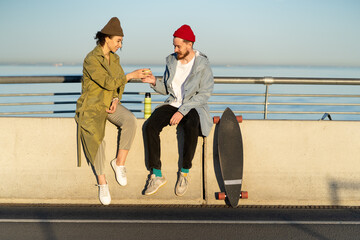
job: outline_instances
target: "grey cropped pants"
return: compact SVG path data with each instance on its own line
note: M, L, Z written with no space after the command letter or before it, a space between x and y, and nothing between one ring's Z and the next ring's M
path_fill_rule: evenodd
M119 149L126 150L130 149L134 139L137 125L136 118L133 113L119 103L115 112L108 115L107 119L112 123L119 128L120 139L118 144ZM105 149L106 145L104 139L99 147L94 163L94 169L97 175L103 175L105 172L105 162L106 164Z

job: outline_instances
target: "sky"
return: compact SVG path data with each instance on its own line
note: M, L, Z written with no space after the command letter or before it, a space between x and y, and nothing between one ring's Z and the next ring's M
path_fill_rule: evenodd
M360 67L360 0L194 0L171 1L167 0L104 0L0 0L0 64L52 64L56 63L71 64L82 64L84 58L96 45L94 35L114 16L119 17L125 35L122 49L117 52L121 57L121 64L164 64L166 56L173 52L172 40L174 31L182 25L187 24L191 26L196 36L194 48L206 54L213 65L283 65Z

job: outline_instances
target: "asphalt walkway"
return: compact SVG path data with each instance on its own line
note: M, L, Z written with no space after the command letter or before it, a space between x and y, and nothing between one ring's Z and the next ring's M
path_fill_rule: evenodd
M304 207L300 208L292 207L259 207L253 206L241 207L234 209L227 207L171 206L114 206L105 207L98 205L88 205L84 206L74 205L55 206L51 205L0 205L0 239L38 239L54 240L61 239L187 239L318 239L324 240L331 239L359 239L360 233L360 208L353 207L349 208L344 207L338 208Z

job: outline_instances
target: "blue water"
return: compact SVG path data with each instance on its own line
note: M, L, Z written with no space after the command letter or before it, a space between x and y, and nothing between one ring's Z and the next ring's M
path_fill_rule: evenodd
M219 76L229 76L252 77L300 77L323 78L360 78L360 67L332 67L294 66L227 66L216 66L213 67L214 75Z
M211 66L215 77L301 77L324 78L360 78L360 67L315 67L293 66ZM67 101L72 102L77 100L78 95L68 96L17 97L1 97L1 94L16 93L46 93L81 92L81 83L67 83L65 84L0 84L0 103L29 102L62 102ZM35 65L0 65L0 76L59 76L82 75L82 66L78 65L70 66ZM338 86L296 85L271 85L269 89L269 93L320 94L360 94L360 86ZM360 112L360 106L341 106L337 107L321 106L281 106L269 105L269 111L317 111L324 112L333 111L337 112L350 111ZM0 113L7 112L40 111L62 111L75 110L75 104L50 104L48 105L12 106L0 106ZM214 93L265 93L265 85L235 84L215 84ZM269 102L302 102L321 103L325 102L332 103L360 103L360 98L280 98L272 97ZM212 96L209 101L212 102L264 102L263 97L236 97ZM303 119L318 120L323 115L315 114L294 114L290 115L278 114L272 114L267 117L270 119ZM124 71L129 72L139 68L149 68L153 71L154 75L160 76L163 74L164 66L152 65L123 65ZM126 86L125 92L152 92L148 84L137 84L131 83ZM229 105L234 111L262 111L264 106L252 105ZM142 104L138 104L124 103L125 106L134 111L135 115L139 118L143 117L143 113L140 112L143 107ZM50 117L73 117L74 113L59 113L57 114L49 114L27 115L25 116ZM339 120L360 120L360 115L335 115L332 119ZM144 96L134 95L124 95L122 101L141 101ZM261 114L252 113L254 114L244 114L244 118L249 119L261 119L265 116ZM211 111L222 111L227 107L224 105L210 105ZM152 95L152 101L163 101L165 96L158 96Z
M239 77L263 77L267 76L278 77L297 77L342 78L360 78L360 67L325 67L303 66L223 66L217 66L212 66L213 74L218 77L222 76ZM43 65L0 65L0 76L59 76L82 75L82 66L80 65L63 66ZM155 75L162 75L165 67L161 65L123 65L124 71L127 73L140 68L150 68Z

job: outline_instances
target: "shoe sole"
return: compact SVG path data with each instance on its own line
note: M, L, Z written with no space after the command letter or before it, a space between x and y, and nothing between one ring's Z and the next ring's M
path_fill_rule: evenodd
M185 191L181 194L176 191L176 188L175 191L175 195L179 196L180 198L182 196L187 192L188 188L188 186Z
M104 203L100 200L99 200L102 205L107 206L111 204L111 199L109 203Z
M117 176L114 164L116 165L116 160L112 160L111 162L111 166L114 172L115 176L115 178L117 182L120 186L126 186L127 184L127 183L124 185L122 184L118 181L116 176Z
M184 193L180 194L175 191L175 194L180 197L181 197L187 192L187 188L186 191Z
M160 185L159 186L158 188L153 191L149 193L145 193L145 195L152 195L156 193L159 189L167 183L167 179L165 182Z

